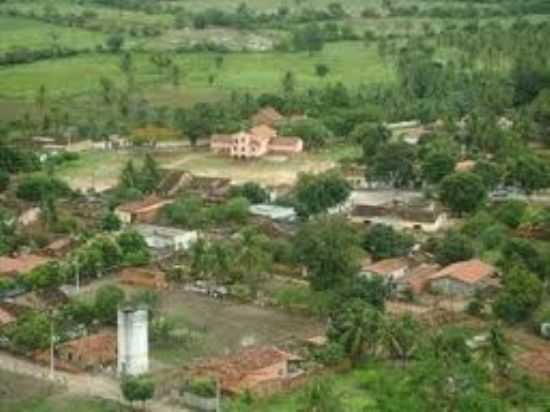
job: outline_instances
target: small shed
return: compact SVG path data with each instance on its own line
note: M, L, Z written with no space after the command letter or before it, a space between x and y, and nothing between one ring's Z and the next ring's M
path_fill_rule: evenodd
M409 259L405 258L393 258L389 259L385 259L363 267L358 275L366 277L378 276L383 278L388 281L395 281L405 276L411 267L411 263Z
M60 344L56 348L56 353L59 359L74 365L81 369L97 369L101 367L107 367L113 365L116 361L117 357L116 342L115 336L108 334L100 334L87 336Z
M256 204L250 206L249 212L256 216L267 218L275 221L290 222L294 222L297 218L297 214L294 208L268 204Z
M153 249L162 250L170 250L174 251L187 250L198 240L198 231L189 231L170 227L142 224L132 226L134 229L143 236L148 246Z
M489 287L499 287L496 268L477 259L455 263L446 267L432 275L429 280L430 290L447 295L462 296L471 296L475 291L485 289Z
M150 196L149 198L139 201L131 202L120 205L115 209L115 213L120 220L125 224L138 223L152 223L158 216L163 207L173 202L173 200L167 199L162 199L156 196Z

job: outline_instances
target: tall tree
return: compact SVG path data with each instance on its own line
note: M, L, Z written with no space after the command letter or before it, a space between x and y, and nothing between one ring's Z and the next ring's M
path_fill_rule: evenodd
M310 220L300 227L295 239L295 252L298 261L308 269L311 285L314 290L329 290L344 284L357 274L359 267L358 261L359 239L353 228L341 217L322 217L318 219Z
M444 178L440 185L439 194L441 201L454 212L460 216L465 213L471 213L478 209L484 202L487 195L487 191L482 180L478 175L468 172L456 172Z
M355 366L356 366L366 353L374 354L376 350L381 337L382 325L382 316L380 312L363 301L358 299L354 299L342 305L332 314L327 335L330 340L341 344Z

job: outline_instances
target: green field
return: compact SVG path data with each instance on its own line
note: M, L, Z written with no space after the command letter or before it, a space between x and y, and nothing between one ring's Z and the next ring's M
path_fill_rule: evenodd
M233 27L208 27L202 31L194 28L189 20L185 28L175 28L176 12L168 12L168 7L181 7L188 13L196 13L211 8L235 12L239 3L231 0L172 0L147 11L122 9L100 5L91 0L76 1L72 0L25 1L7 0L0 3L0 54L15 47L36 50L50 47L55 44L81 50L86 49L89 53L69 58L54 58L31 63L0 67L0 120L11 120L27 112L36 113L35 101L38 89L44 84L47 91L49 109L53 106L69 111L74 119L95 115L105 117L105 108L101 97L100 78L112 80L118 91L126 90L126 78L120 68L120 54L95 52L96 45L105 45L109 35L120 30L125 35L124 50L132 51L135 83L140 95L154 106L181 107L205 101L215 101L229 96L232 91L258 93L280 91L282 77L289 71L295 72L298 91L339 81L351 87L394 82L396 75L391 59L383 60L378 52L379 41L351 41L327 43L322 51L314 54L275 51L274 47L283 39L290 39L292 30L302 24L293 23L244 30ZM457 18L400 17L390 16L383 0L341 0L341 4L350 15L339 20L319 21L320 24L347 24L360 36L369 31L391 38L395 45L405 45L406 37L432 30L436 33L444 26L455 25L459 27L471 23L471 19ZM274 12L280 7L287 7L293 16L306 9L326 10L333 0L251 0L245 3L254 12ZM499 8L498 4L483 2L465 3L460 1L395 0L392 7L415 6L420 10L428 8ZM220 67L215 63L219 53L207 52L175 53L178 48L211 43L226 46L231 52L223 54L225 60ZM152 54L164 50L180 71L179 81L175 83L171 75L172 66L162 70L151 63ZM480 24L498 23L509 26L516 19L511 17L478 19ZM67 16L86 15L78 28L68 26ZM158 35L129 34L132 30L145 27L157 29ZM329 67L329 73L324 79L316 75L315 66L322 63ZM365 8L385 11L378 17L365 17L361 15ZM532 22L548 21L548 16L524 16ZM439 56L455 52L451 50L442 50L433 39ZM15 17L9 14L22 14L28 17ZM263 51L245 52L241 49Z
M180 86L173 86L168 73L159 71L150 61L148 54L135 54L136 82L144 88L146 95L156 102L175 103L179 101L194 100L202 96L224 96L235 90L254 93L275 91L280 88L282 78L288 70L296 73L297 86L302 89L327 83L342 82L353 85L391 81L395 77L392 69L381 61L374 47L367 47L358 42L330 43L321 53L309 56L305 53L282 53L278 52L256 53L234 53L226 55L222 67L217 70L213 53L188 53L175 56L174 61L181 67L182 77ZM121 86L125 82L123 74L119 67L120 57L109 54L91 54L72 58L48 60L31 64L0 68L0 96L5 99L31 101L35 96L39 87L44 84L50 96L62 99L69 97L90 96L98 93L100 86L99 81L100 77L108 77ZM332 70L324 80L315 75L315 64L326 63ZM215 76L214 84L209 84L209 75Z
M0 53L8 51L14 48L41 49L49 48L56 45L62 47L68 47L81 49L88 48L93 48L97 45L103 43L106 36L102 33L83 30L75 28L68 28L40 22L24 18L10 17L0 16Z

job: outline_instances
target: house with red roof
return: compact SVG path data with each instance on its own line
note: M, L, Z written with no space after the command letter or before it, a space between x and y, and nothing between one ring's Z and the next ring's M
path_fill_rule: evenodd
M219 379L223 391L229 393L238 394L248 391L260 390L261 386L273 381L283 381L294 376L289 369L289 362L297 359L295 356L272 346L266 346L247 349L224 357L209 359L199 364L193 368L193 376L212 377Z
M29 254L27 255L21 255L15 258L9 257L0 257L0 278L3 276L9 277L13 277L25 274L31 271L37 267L45 264L51 261L51 259L36 255Z
M477 259L454 263L444 268L429 277L429 281L430 289L435 292L447 295L460 296L470 296L476 291L499 286L498 274L496 268Z
M378 276L383 278L388 281L395 281L405 276L408 272L412 265L410 259L404 258L392 258L381 260L375 263L364 265L358 275L366 277Z
M158 216L163 207L173 202L173 200L167 199L163 199L153 195L143 200L125 203L117 207L115 211L116 216L125 224L138 223L152 223Z
M304 148L302 139L295 137L280 137L275 129L267 125L263 124L254 127L248 132L242 132L231 135L224 135L216 134L211 137L210 142L210 148L213 153L229 155L234 158L243 159L249 159L260 158L269 153L285 155L294 155L302 152Z

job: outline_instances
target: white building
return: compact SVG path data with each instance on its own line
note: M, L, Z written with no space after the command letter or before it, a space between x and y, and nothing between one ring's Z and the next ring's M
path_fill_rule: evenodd
M275 205L265 204L254 204L256 205L251 205L249 210L251 214L262 217L268 218L275 221L279 221L292 222L296 220L297 216L295 209L290 207L284 207Z
M198 235L197 231L188 231L174 228L142 224L132 226L134 229L143 236L148 246L153 249L169 249L174 251L187 250L198 240Z
M118 311L118 331L117 335L118 363L118 371L119 375L124 375L137 376L148 372L149 368L148 349L148 313L147 309L141 308L126 308Z

